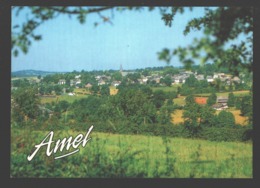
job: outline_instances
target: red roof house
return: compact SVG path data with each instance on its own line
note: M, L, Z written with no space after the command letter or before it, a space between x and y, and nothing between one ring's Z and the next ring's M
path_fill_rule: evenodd
M195 102L198 104L203 105L207 104L207 97L195 97Z

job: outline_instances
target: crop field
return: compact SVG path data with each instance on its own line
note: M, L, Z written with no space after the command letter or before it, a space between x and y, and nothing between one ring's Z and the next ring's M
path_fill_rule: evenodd
M76 93L78 95L84 95L91 94L89 90L86 88L76 88L74 89L74 93Z
M240 115L240 110L230 109L231 110L226 110L232 113L234 115L235 119L235 123L238 124L242 125L242 126L247 124L247 117L243 116ZM175 110L175 112L171 114L172 119L172 123L176 124L183 123L184 121L182 117L183 113L183 110ZM216 114L219 114L220 111L216 111Z
M116 95L118 91L118 89L116 89L116 87L111 86L109 87L110 91L110 95Z
M95 132L95 127L90 135L91 139L84 148L80 147L80 152L67 157L55 160L53 156L46 157L46 147L42 148L37 154L32 161L28 162L26 159L27 155L33 150L35 144L40 143L49 131L35 131L16 129L12 129L11 138L11 177L72 177L76 178L81 177L134 177L153 178L157 177L176 178L252 178L252 143L228 142L213 142L204 140L176 138L165 138L154 136L132 135L126 135L103 133ZM87 134L82 132L76 132L72 130L65 130L61 131L55 131L53 140L61 139L73 135L75 137L78 133ZM58 152L53 155L58 156L62 154ZM86 132L89 127L86 126Z
M184 121L182 117L183 113L183 110L175 110L173 114L172 112L171 118L172 116L172 123L175 124L183 123Z

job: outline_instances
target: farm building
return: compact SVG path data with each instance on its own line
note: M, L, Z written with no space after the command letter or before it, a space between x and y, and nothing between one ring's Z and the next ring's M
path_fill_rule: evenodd
M66 80L64 79L60 79L58 83L59 85L63 85L66 84Z
M216 99L217 104L221 104L226 105L228 101L228 97L222 96L217 97L217 101Z
M206 78L207 82L213 82L214 80L212 76L207 76Z
M86 88L90 89L92 86L93 85L89 83L85 85L85 89Z
M207 104L207 97L195 97L195 102L198 104L203 105Z
M212 106L214 109L219 110L223 110L228 108L227 104L228 100L228 97L223 96L219 96L218 98L217 96L216 104Z
M110 84L115 87L116 87L120 85L121 83L121 81L114 81Z
M228 108L228 106L223 104L219 104L221 103L212 105L212 108L216 110L223 110Z

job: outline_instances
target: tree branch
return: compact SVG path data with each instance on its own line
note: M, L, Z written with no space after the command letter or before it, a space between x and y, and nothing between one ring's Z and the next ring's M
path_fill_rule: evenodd
M66 9L66 7L59 8L57 7L47 7L50 9L61 13L70 14L78 14L85 13L85 14L98 12L111 9L115 7L111 6L108 6L108 7L95 8L91 9L85 9L79 10L73 9L75 10L70 10Z

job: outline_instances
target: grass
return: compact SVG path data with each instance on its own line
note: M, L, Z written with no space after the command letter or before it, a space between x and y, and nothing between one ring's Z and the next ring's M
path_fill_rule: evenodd
M57 160L53 160L53 156L47 157L45 154L45 148L40 150L31 162L26 161L26 157L34 147L38 143L47 135L48 131L31 131L27 129L12 129L11 138L11 175L14 177L146 177L150 178L159 177L170 177L187 178L191 177L198 178L225 178L229 177L238 178L252 178L252 143L224 142L212 142L203 140L193 139L174 138L162 139L161 137L137 135L126 135L103 133L95 132L95 126L90 136L91 140L87 144L85 148L80 147L80 152L71 156ZM54 136L54 140L60 139L81 133L86 134L83 132L78 132L71 130L55 131ZM61 155L56 152L56 156ZM86 132L88 128L86 125Z
M86 88L75 88L74 90L74 94L75 93L79 95L86 95L92 93Z
M78 95L74 96L64 95L60 95L62 96L58 96L54 98L45 98L41 97L41 102L42 104L54 102L60 101L64 100L69 102L70 103L75 102L73 101L78 100L83 98L87 98L89 96L87 95Z
M185 100L185 96L179 96L178 98L174 98L173 100L174 104L176 104L180 106L184 106L186 104Z
M249 94L249 90L246 90L242 91L233 91L234 96L238 97L242 97L247 95ZM219 92L215 94L218 96L226 96L226 97L232 92ZM194 94L194 96L196 96L207 97L211 95L211 93L204 93L202 94Z

